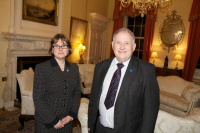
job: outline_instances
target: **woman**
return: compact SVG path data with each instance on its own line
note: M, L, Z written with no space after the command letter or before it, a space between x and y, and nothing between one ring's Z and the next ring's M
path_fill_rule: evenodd
M69 63L64 59L71 54L71 46L69 40L62 34L56 34L51 41L51 45L49 51L52 55L52 59L45 62L37 65L35 70L34 79L33 97L35 108L35 133L46 133L46 132L50 133L54 132L59 133L72 133L72 120L77 117L78 110L80 103L80 80L78 66L75 64Z

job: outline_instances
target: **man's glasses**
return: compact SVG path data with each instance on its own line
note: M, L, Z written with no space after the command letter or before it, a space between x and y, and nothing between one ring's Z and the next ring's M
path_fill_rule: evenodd
M59 49L62 48L63 49L67 49L69 47L67 45L63 45L61 46L57 45L53 45L54 50L55 49Z

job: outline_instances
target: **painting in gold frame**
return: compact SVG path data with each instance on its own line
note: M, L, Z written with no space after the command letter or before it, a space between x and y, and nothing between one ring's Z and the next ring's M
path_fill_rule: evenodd
M76 44L80 43L84 43L85 41L86 32L87 26L87 22L86 20L78 19L80 18L71 17L71 21L70 32L70 41L73 43L78 43Z
M58 25L58 8L59 0L23 0L23 19L26 20L42 23L52 25Z

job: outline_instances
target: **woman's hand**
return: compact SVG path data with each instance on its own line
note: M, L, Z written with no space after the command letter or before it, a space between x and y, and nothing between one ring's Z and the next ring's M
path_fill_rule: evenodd
M59 120L57 124L55 125L54 126L55 129L58 129L64 127L64 125L63 121Z
M66 116L66 117L62 119L64 125L68 123L74 119L70 116Z

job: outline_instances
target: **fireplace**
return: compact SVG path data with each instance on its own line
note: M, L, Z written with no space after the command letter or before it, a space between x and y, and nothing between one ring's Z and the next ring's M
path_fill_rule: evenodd
M38 58L44 57L45 58L50 56L48 52L48 51L50 44L50 38L48 37L44 37L28 35L24 35L11 33L2 33L4 38L6 38L8 41L7 60L6 66L7 70L7 79L4 90L3 91L3 99L4 103L3 103L5 108L14 106L14 100L17 99L17 95L16 97L17 91L17 85L16 74L20 72L20 68L17 68L18 62L23 59L23 63L24 63L23 67L29 67L25 65L28 61L27 58L35 58L35 59L31 59L33 62L34 63L29 65L40 63L35 60ZM45 60L41 59L43 60L41 62Z
M44 62L50 59L52 57L50 56L36 56L34 57L17 57L17 73L19 73L23 70L25 69L29 69L30 66L33 70L35 70L35 66L40 63ZM17 81L16 99L19 101L21 101L21 95L19 85Z

